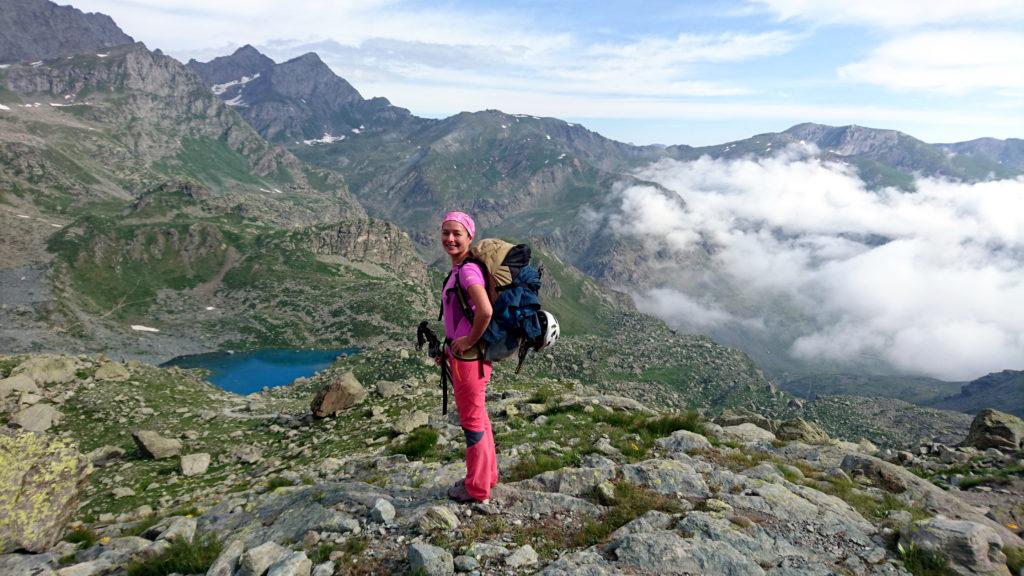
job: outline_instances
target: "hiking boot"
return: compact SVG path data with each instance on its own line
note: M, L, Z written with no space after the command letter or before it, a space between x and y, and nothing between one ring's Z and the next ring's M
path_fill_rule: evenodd
M470 495L466 489L463 480L450 487L447 493L449 499L459 503L481 503L485 504L489 502L489 500L477 500Z

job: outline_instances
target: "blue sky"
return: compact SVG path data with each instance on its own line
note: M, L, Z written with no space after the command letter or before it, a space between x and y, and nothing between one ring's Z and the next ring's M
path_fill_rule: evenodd
M730 2L542 2L537 0L500 2L413 2L378 0L316 0L221 2L202 0L80 0L74 6L111 15L129 35L184 61L194 57L204 61L249 43L279 61L313 50L366 97L383 96L421 116L442 117L466 110L493 108L508 112L552 116L583 124L612 138L642 144L716 144L809 121L898 129L930 142L960 141L979 137L1024 137L1024 22L1024 3L1017 0L861 0L757 0Z

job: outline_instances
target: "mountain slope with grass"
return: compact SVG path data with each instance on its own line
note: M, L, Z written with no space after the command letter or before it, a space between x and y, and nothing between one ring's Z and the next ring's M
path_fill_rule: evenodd
M369 218L336 173L306 165L290 153L267 142L232 109L210 93L191 70L168 57L135 44L107 51L0 69L0 126L0 221L0 270L5 292L0 341L5 350L108 350L117 355L164 359L183 353L234 347L301 345L335 347L405 338L410 325L434 305L426 287L426 272L407 237L390 223Z
M993 407L1020 417L1024 417L1024 371L1005 370L1000 372L992 373L965 384L959 392L937 400L931 403L932 407L951 410L974 414L984 409Z
M884 574L916 573L920 564L975 571L1016 569L1021 542L1014 518L1024 510L1022 471L1006 464L1014 451L925 445L913 455L830 438L809 422L790 416L770 420L748 409L721 415L720 424L671 406L687 405L694 390L685 385L664 392L676 402L651 404L616 394L611 379L550 375L573 367L535 363L521 376L499 364L487 396L502 477L486 503L460 504L445 500L446 488L464 475L463 438L456 414L441 416L436 366L405 347L346 357L312 378L241 398L210 386L196 373L91 357L0 356L0 388L36 386L33 397L0 395L0 419L41 431L0 434L4 446L21 445L32 439L94 466L77 492L50 496L53 503L80 502L68 524L53 524L12 546L0 521L0 568L42 574L100 566L141 574L231 572L239 565L282 571L292 564L321 574L444 573L477 570L517 575L669 571L692 565L699 571L761 574L793 569ZM954 556L958 540L921 550L934 534L949 536L966 527L981 535L995 552L986 558ZM341 385L353 395L318 419L311 416L311 399L326 385ZM733 366L711 363L719 380L748 378ZM28 498L49 486L46 481L18 485L18 496ZM43 505L29 520L44 524L58 508ZM46 451L34 450L21 457L48 467ZM709 368L706 359L683 360L693 370Z

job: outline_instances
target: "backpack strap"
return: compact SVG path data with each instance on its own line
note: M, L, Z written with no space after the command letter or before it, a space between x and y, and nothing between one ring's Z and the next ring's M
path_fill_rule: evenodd
M438 319L439 322L443 320L444 300L445 295L442 291L442 296L440 300ZM442 290L447 283L451 276L452 272L453 271L449 271L442 283Z

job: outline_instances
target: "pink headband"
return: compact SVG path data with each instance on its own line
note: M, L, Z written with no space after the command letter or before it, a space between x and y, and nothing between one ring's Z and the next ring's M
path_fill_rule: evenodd
M457 211L453 211L447 213L444 217L442 224L445 222L452 221L462 224L471 238L475 237L475 225L473 219L466 213Z

